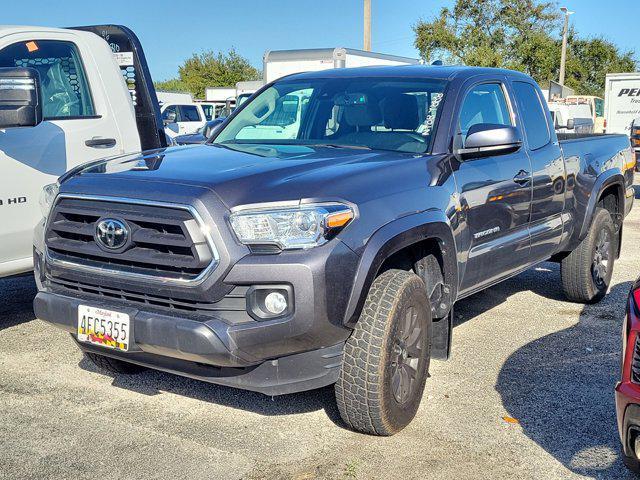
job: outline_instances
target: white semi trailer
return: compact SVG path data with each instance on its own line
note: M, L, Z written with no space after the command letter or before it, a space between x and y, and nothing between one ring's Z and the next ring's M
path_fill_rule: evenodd
M618 133L630 135L631 125L634 120L640 116L640 72L633 73L616 73L607 75L605 85L605 125L606 133Z
M266 84L286 75L309 71L316 71L337 68L345 68L378 65L394 65L417 64L421 62L417 59L346 48L328 48L324 49L311 49L266 51L263 58L263 78Z

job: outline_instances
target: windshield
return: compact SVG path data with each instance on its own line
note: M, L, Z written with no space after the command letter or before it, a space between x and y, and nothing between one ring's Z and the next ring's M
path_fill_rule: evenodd
M424 153L430 150L434 127L438 117L446 83L437 79L377 78L320 78L302 82L293 80L278 82L257 96L236 115L215 138L214 143L223 145L252 144L326 145L364 148L412 153Z

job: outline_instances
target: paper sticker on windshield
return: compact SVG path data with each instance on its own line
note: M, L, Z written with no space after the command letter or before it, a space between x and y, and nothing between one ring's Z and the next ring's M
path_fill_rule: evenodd
M113 54L117 64L120 66L130 66L134 65L133 52L114 52Z
M25 45L29 53L31 53L38 50L39 48L35 41L30 41L25 44Z

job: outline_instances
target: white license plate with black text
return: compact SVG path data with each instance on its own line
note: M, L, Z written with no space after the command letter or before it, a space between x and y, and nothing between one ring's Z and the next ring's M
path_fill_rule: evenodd
M85 342L104 347L123 351L127 351L129 347L130 329L130 318L128 314L84 305L78 306L78 321L77 336L79 341Z

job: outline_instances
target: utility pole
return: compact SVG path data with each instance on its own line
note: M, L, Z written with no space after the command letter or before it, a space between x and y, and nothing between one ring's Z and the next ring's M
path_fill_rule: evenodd
M569 16L576 12L570 11L565 7L561 7L561 11L563 12L565 17L564 20L563 36L562 43L561 59L559 79L559 83L564 86L565 78L566 57L567 41L568 30L569 22Z
M364 0L364 51L371 51L371 0Z

